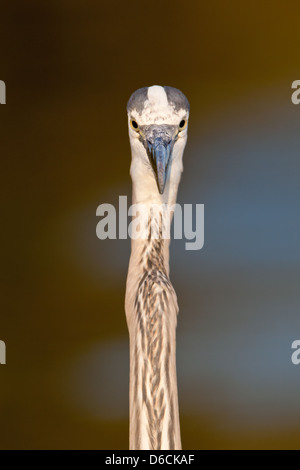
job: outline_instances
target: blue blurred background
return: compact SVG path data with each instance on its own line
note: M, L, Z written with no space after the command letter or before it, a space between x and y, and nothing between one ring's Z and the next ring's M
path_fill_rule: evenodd
M298 55L298 21L300 10L298 1L280 2L237 2L181 2L116 6L90 0L85 2L55 1L46 6L32 0L17 5L5 1L0 21L1 77L7 85L7 105L1 107L2 182L1 189L3 290L0 323L0 338L7 343L7 365L0 368L0 448L72 448L127 449L128 445L128 336L124 311L125 282L130 251L130 240L99 240L96 236L96 207L103 202L118 205L119 195L131 195L129 143L127 133L126 101L136 88L156 84L176 86L186 94L191 104L190 126L178 203L205 204L205 244L201 251L186 251L184 239L171 242L171 278L178 296L180 310L177 331L177 361L182 440L184 449L300 449L300 368L291 363L292 341L300 339L299 290L300 258L299 182L300 166L299 154L300 106L291 104L292 82L299 78Z

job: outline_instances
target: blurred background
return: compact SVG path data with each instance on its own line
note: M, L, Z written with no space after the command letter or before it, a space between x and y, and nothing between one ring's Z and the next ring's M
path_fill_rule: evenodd
M177 332L177 362L182 441L185 449L300 449L300 368L291 363L292 341L300 339L299 290L300 258L299 180L300 108L291 103L291 83L299 77L299 2L270 0L245 2L231 1L116 2L63 0L10 2L2 0L0 19L0 77L7 85L7 103L0 112L1 192L1 289L0 337L7 345L7 364L0 366L0 445L2 449L128 449L128 335L124 311L125 284L130 248L129 240L101 241L96 237L96 207L103 202L117 204L119 195L131 195L130 152L127 131L126 102L134 89L155 84L175 86L185 93L191 104L189 136L184 158L185 167L177 202L205 204L205 244L201 251L185 251L184 240L171 243L171 278L178 295L180 309Z

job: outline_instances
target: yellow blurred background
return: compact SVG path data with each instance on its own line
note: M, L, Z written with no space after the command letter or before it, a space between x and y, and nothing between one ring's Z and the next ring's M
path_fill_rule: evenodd
M191 104L189 137L184 159L185 167L177 202L205 204L205 244L201 252L184 251L184 240L172 243L170 274L179 298L178 339L178 377L182 440L184 449L300 449L300 368L291 363L291 342L300 338L299 293L300 256L299 187L299 108L291 103L291 83L299 78L299 1L230 1L116 2L67 0L2 2L0 9L0 77L7 85L7 103L0 112L1 164L1 255L2 279L0 337L7 346L7 365L0 365L0 448L6 449L128 449L128 337L123 304L130 245L127 240L101 241L96 238L96 207L102 203L117 203L119 195L130 195L130 152L127 131L126 102L135 89L156 84L173 86L184 91Z

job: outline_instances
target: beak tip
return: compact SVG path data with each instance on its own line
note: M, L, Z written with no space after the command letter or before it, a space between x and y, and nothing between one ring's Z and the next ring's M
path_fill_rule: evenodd
M166 184L166 179L165 181L166 176L165 172L163 173L159 173L157 176L157 184L158 190L161 195L164 193L165 186Z

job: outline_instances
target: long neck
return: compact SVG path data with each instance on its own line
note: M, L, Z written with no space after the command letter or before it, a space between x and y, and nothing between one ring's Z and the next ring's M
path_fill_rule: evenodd
M149 218L148 237L143 240L132 240L132 248L127 281L126 296L126 313L130 339L130 448L150 450L159 449L181 449L177 387L176 366L176 327L178 310L176 295L169 279L169 240L163 238L163 229L168 222L168 211L162 209L154 212L150 209L154 198L144 198L144 192L139 196L139 190L134 185L133 196L133 202L146 202L145 209ZM169 203L173 204L176 200L177 187L174 195L169 193ZM156 232L156 236L151 238L151 229Z

